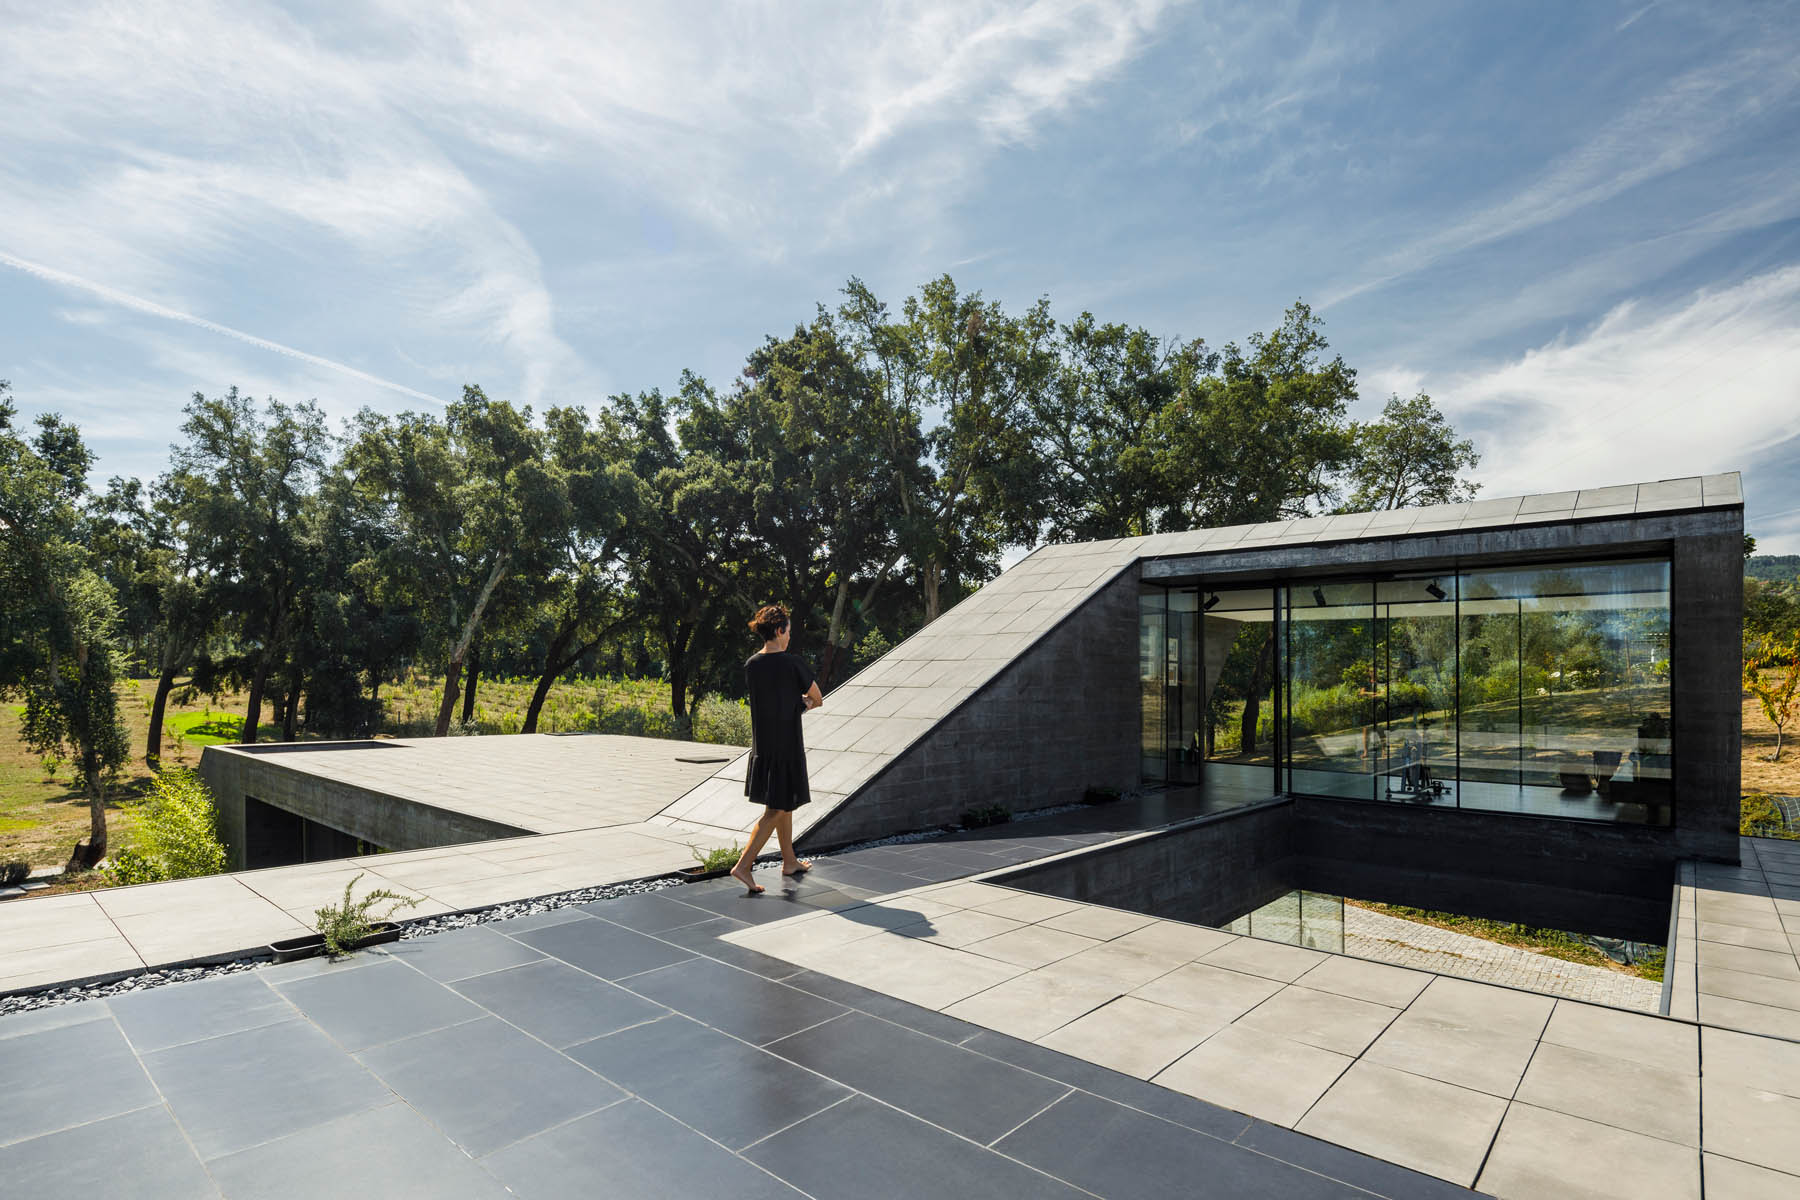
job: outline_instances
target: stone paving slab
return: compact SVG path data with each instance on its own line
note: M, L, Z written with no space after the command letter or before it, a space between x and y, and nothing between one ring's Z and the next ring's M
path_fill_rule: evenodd
M1160 1196L1203 1179L1234 1197L1448 1197L1439 1181L973 1025L716 940L719 932L782 927L751 916L764 907L819 923L847 921L838 889L810 877L782 888L771 874L769 895L747 898L732 885L698 884L374 948L336 963L310 960L0 1018L0 1075L29 1083L0 1092L0 1177L22 1196L75 1188L130 1194L243 1198L429 1195L446 1200L612 1195L869 1196ZM946 960L959 953L900 936L878 915L863 928ZM998 852L1049 848L1018 835L987 844ZM593 954L634 938L631 961ZM917 901L919 913L955 911Z

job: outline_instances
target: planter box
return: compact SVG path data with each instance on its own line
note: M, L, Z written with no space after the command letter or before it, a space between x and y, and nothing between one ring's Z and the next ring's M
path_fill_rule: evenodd
M298 937L271 942L269 947L275 962L280 963L315 956L324 950L324 940L322 935L315 933ZM355 950L375 945L390 943L399 940L401 928L398 923L390 921L376 922L371 933L351 944L350 949Z
M685 880L692 882L702 881L724 876L730 872L730 867L711 869L699 867L683 868L680 873Z

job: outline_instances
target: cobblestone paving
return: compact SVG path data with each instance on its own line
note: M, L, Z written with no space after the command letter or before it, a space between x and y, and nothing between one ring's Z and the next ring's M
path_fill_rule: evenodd
M1593 1003L1656 1012L1660 1003L1662 984L1597 967L1570 962L1346 904L1344 912L1346 954Z

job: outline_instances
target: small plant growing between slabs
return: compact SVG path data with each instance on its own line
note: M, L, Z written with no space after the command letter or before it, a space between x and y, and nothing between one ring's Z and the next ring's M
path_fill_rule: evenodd
M719 847L703 852L693 845L689 844L690 853L697 863L696 873L721 871L726 870L735 864L742 854L742 847L735 842L729 847Z
M961 821L965 828L972 829L1008 823L1012 815L1011 810L1001 805L990 805L967 810L962 814Z
M386 921L399 909L418 905L419 898L404 896L389 889L377 889L356 900L352 900L352 890L364 873L360 873L346 884L343 903L339 905L327 905L316 910L316 931L323 938L325 954L334 958L350 953L357 942L374 932L376 922L370 919L369 912L374 905L383 901L392 901L391 907L377 920Z

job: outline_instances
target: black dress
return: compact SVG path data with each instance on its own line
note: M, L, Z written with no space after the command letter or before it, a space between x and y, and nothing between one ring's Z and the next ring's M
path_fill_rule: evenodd
M800 721L805 708L804 696L814 683L814 672L798 654L786 652L753 654L745 665L752 734L745 792L751 803L789 812L811 800Z

